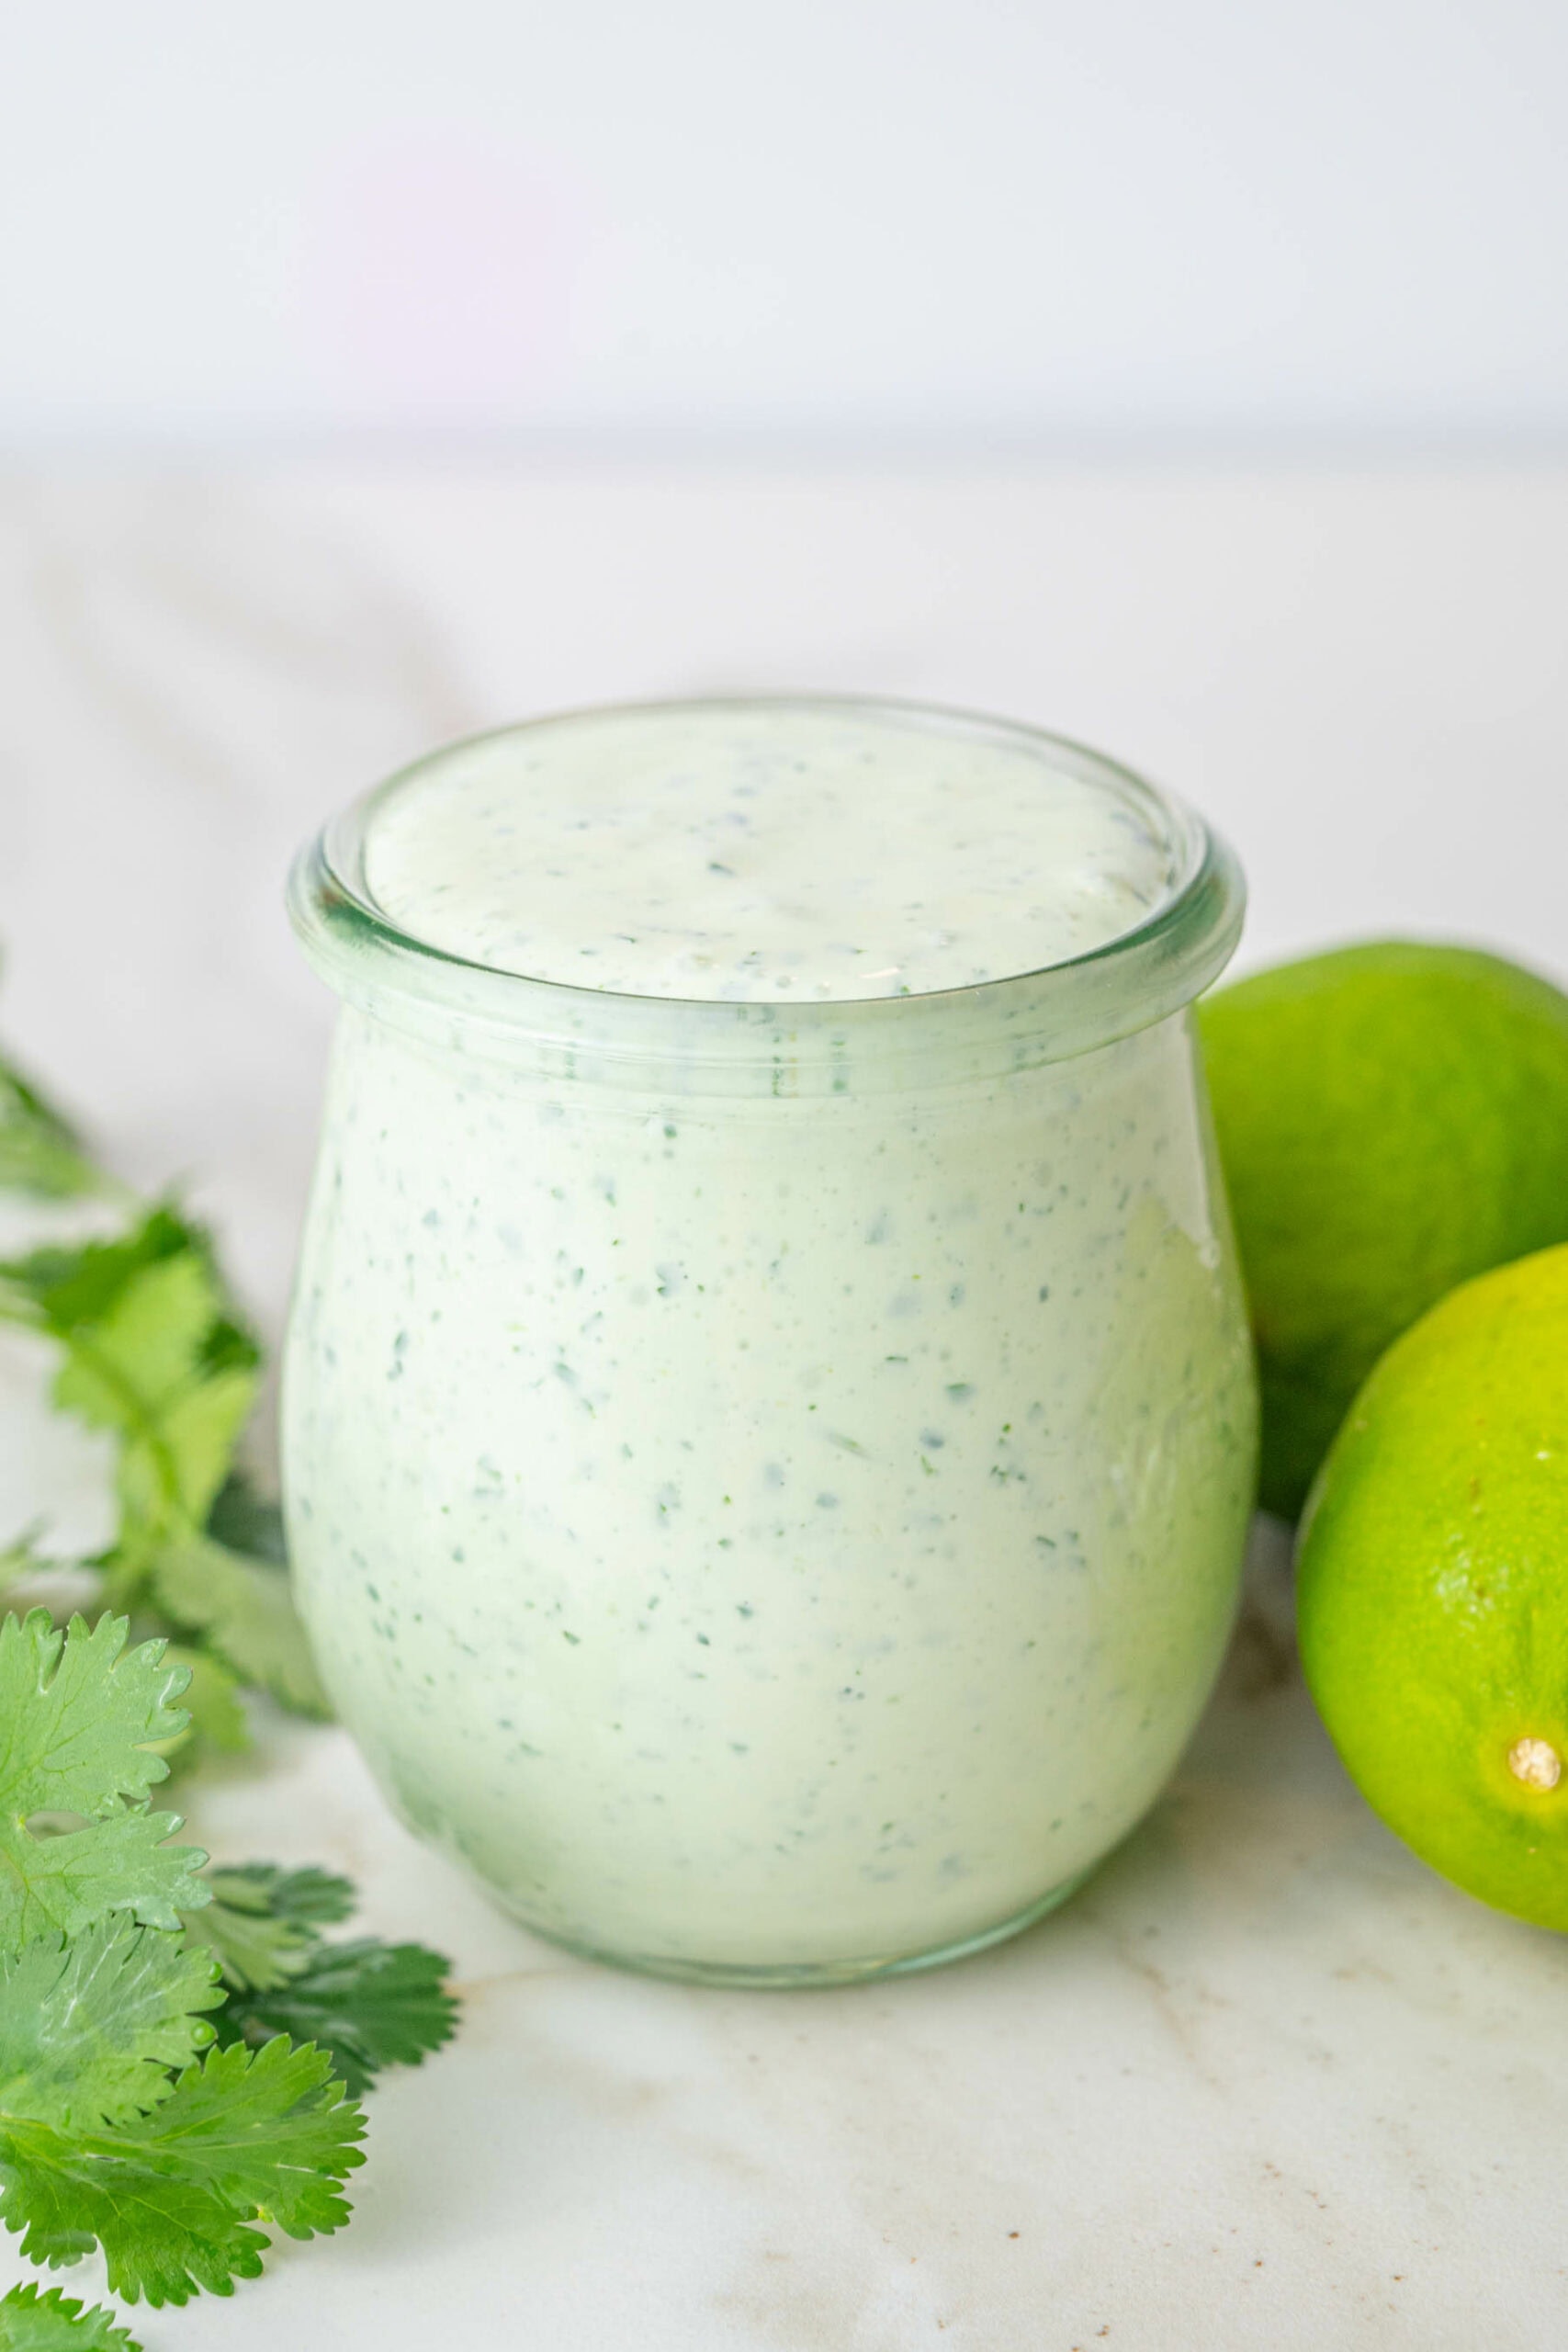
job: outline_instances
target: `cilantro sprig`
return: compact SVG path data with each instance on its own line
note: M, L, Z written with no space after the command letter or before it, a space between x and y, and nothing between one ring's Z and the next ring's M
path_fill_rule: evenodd
M286 1871L271 1864L209 1871L210 1905L186 1923L187 1940L199 1940L215 1953L228 1996L216 2026L220 2041L260 2048L279 2032L325 2048L350 2091L361 2096L388 2064L414 2064L449 2040L456 2027L457 2003L445 1987L448 1963L422 1945L366 1939L331 1943L320 1928L346 1920L355 1906L350 1882L315 1868Z
M383 2064L415 2063L449 2038L456 2017L444 1960L416 1946L324 1939L353 1909L353 1888L332 1872L257 1865L206 1871L199 1849L173 1842L180 1818L152 1810L150 1794L169 1770L158 1748L183 1727L186 1673L158 1638L130 1647L123 1618L60 1628L40 1610L0 1622L0 2219L32 2260L54 2267L100 2248L112 2290L128 2302L183 2303L200 2290L223 2294L259 2271L272 2228L302 2239L336 2231L350 2215L344 2183L363 2160L361 2094ZM0 2301L0 2352L136 2351L107 2313L22 2289Z
M288 1708L316 1716L330 1712L290 1596L279 1513L256 1495L235 1465L236 1450L255 1400L262 1352L222 1278L209 1232L169 1201L130 1204L124 1230L112 1238L40 1247L0 1263L0 1320L37 1332L59 1350L53 1402L115 1442L118 1523L111 1545L84 1566L98 1574L103 1604L176 1640L192 1676L186 1747L243 1748L248 1736L239 1688L265 1689ZM90 1193L130 1198L92 1160L72 1125L28 1080L0 1061L0 1188L55 1201ZM33 1528L0 1555L0 1588L28 1582L48 1565Z
M180 2303L257 2275L273 2230L301 2239L334 2233L350 2216L344 2183L363 2160L361 2097L384 2065L418 2063L455 2030L446 1961L417 1945L326 1937L353 1912L354 1889L331 1872L256 1865L211 1869L152 1793L197 1747L241 1748L249 1736L240 1690L257 1687L304 1713L327 1708L289 1593L280 1514L235 1467L236 1450L255 1398L261 1351L228 1292L208 1232L167 1202L131 1204L117 1237L40 1248L0 1264L0 1319L46 1337L58 1350L54 1403L114 1441L117 1525L111 1544L85 1563L110 1613L61 1626L44 1607L0 1620L0 2219L32 2260L56 2267L101 2250L111 2289L127 2302ZM0 1188L56 1203L92 1193L129 1203L38 1089L0 1063ZM141 2352L110 2312L28 2283L0 2298L0 2352ZM0 1553L0 1589L27 1585L56 1566L36 1525Z
M167 1202L152 1205L119 1238L42 1248L0 1264L0 1319L39 1332L60 1349L54 1403L116 1440L116 1540L89 1565L100 1574L105 1603L179 1638L197 1676L192 1716L198 1736L221 1747L244 1745L244 1722L234 1695L241 1683L265 1689L290 1709L320 1716L329 1711L291 1599L276 1518L233 1470L234 1453L255 1398L261 1351L227 1295L208 1233Z

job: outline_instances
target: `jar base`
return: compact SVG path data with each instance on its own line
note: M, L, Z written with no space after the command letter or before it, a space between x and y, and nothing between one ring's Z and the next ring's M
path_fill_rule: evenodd
M911 1954L890 1957L884 1955L814 1963L755 1964L680 1959L609 1950L522 1921L539 1939L581 1957L642 1976L718 1988L766 1990L827 1989L922 1972L966 1959L1021 1934L1066 1903L1100 1867L1097 1862L1064 1880L1019 1912L966 1938Z

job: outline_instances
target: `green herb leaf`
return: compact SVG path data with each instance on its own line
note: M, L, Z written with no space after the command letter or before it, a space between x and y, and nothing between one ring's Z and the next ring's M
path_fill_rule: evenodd
M53 1389L58 1405L118 1437L118 1534L101 1565L110 1604L126 1609L152 1603L175 1632L195 1638L234 1679L264 1688L298 1712L322 1717L331 1712L292 1601L282 1560L281 1517L231 1469L234 1446L254 1401L258 1357L255 1342L233 1316L205 1232L164 1203L118 1240L39 1250L0 1266L0 1315L54 1338L65 1352ZM243 1724L218 1679L192 1693L196 1730L219 1745L243 1745Z
M458 2004L445 1987L451 1962L422 1946L367 1939L318 1946L305 1962L268 1989L232 1991L218 2022L219 2040L259 2047L279 2032L324 2047L351 2092L362 2096L381 2068L393 2064L414 2064L450 2039L456 2028Z
M269 1864L211 1870L206 1875L212 1901L185 1925L186 1943L206 1945L218 1958L226 1985L247 1991L266 1991L299 1971L319 1941L315 1926L345 1918L353 1909L354 1894L348 1881L311 1868L288 1873Z
M137 1926L121 1916L98 1923L68 1940L43 1937L0 1961L0 2115L27 2117L63 2130L94 2132L143 2112L169 2095L174 2069L184 2066L214 2037L211 2021L201 2013L220 2005L223 1996L210 1952L186 1950L176 1935Z
M8 1065L0 1062L0 1187L48 1198L69 1198L96 1189L102 1180L70 1124L32 1084Z
M0 2352L142 2352L141 2348L103 2306L84 2307L79 2300L69 2298L58 2288L42 2290L30 2282L14 2287L0 2301Z
M264 2220L299 2239L336 2230L349 2216L340 2183L362 2160L363 2112L344 2094L323 2052L276 2040L254 2054L242 2046L214 2051L181 2074L168 2098L147 2117L104 2133L67 2135L29 2119L0 2118L0 2222L23 2234L23 2254L52 2265L73 2259L96 2241L105 2254L111 2290L130 2301L183 2303L200 2288L227 2294L234 2278L257 2275L266 2240L254 2223Z
M242 1884L264 1899L277 1918L311 1927L341 1923L351 1917L356 1903L354 1886L348 1879L310 1865L288 1871L273 1864L256 1864L215 1868L207 1874L215 1892L231 1899L235 1886Z
M362 2095L382 2065L417 2063L452 2036L458 2006L445 1985L451 1963L424 1947L364 1939L336 1944L323 1943L317 1929L350 1915L354 1891L345 1880L315 1869L288 1871L261 1864L208 1872L212 1902L185 1927L187 1944L205 1943L217 1954L230 1996L218 2023L219 2041L260 2047L279 2031L326 2048L351 2091Z
M170 1529L201 1525L227 1473L233 1446L254 1400L258 1353L254 1341L235 1320L215 1270L207 1235L162 1204L122 1238L68 1249L48 1248L0 1265L0 1311L53 1337L66 1351L53 1391L60 1406L119 1436L120 1449L117 1480L122 1520L116 1566L134 1574L148 1549Z
M184 1670L166 1662L162 1640L126 1650L127 1621L106 1615L92 1630L77 1616L62 1634L41 1608L0 1626L0 1951L15 1951L40 1935L75 1932L112 1911L127 1911L144 1923L174 1928L181 1912L206 1902L198 1850L164 1843L182 1826L177 1815L145 1810L146 1792L168 1772L153 1746L184 1729L186 1715L170 1704L185 1685ZM80 1816L84 1826L39 1835L36 1815Z
M110 1599L188 1637L183 1651L154 1640L128 1650L125 1615L56 1630L43 1609L0 1623L0 2219L33 2260L59 2265L101 2247L112 2288L130 2301L178 2303L258 2273L269 2227L303 2238L337 2229L349 2215L342 2184L362 2157L363 2116L352 2095L381 2064L415 2062L451 2035L456 2008L436 1954L367 1939L328 1948L319 1931L352 1909L353 1889L331 1872L261 1865L200 1876L204 1855L168 1842L179 1817L150 1810L150 1790L201 1746L240 1747L247 1736L236 1682L259 1683L306 1713L327 1709L289 1595L281 1515L232 1465L235 1444L254 1396L259 1351L232 1310L205 1231L163 1203L115 1240L39 1250L0 1265L0 1317L52 1339L62 1351L54 1400L117 1441L118 1538L96 1567ZM0 1064L0 1184L61 1196L102 1183L66 1124L28 1084ZM0 2299L1 2352L139 2352L108 2312L28 2286ZM0 1555L0 1586L49 1566L32 1530ZM294 2045L265 2010L270 2001L325 2046Z
M322 1718L330 1716L330 1704L319 1679L284 1569L231 1550L202 1533L164 1545L149 1561L154 1601L183 1629L200 1634L243 1681L265 1688L293 1711Z

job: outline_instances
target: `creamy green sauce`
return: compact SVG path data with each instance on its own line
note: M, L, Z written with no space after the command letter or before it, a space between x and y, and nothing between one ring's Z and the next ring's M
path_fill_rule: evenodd
M917 728L831 708L713 707L561 721L466 747L389 791L368 842L366 874L371 895L404 930L456 954L513 973L612 991L702 999L852 999L934 991L1033 970L1093 949L1140 922L1169 888L1170 856L1136 805L1045 761L1032 745Z
M954 1944L999 1926L1090 1867L1146 1808L1173 1765L1211 1683L1231 1615L1251 1484L1254 1399L1240 1302L1182 1015L1071 1063L929 1091L739 1102L553 1079L499 1057L457 1021L440 1042L412 1036L374 1008L344 1010L290 1340L284 1412L290 1527L302 1599L333 1694L405 1819L461 1854L520 1917L571 1942L657 1965L844 1969ZM1116 804L1067 803L1037 770L1043 817L1013 905L985 831L985 747L941 757L896 727L836 728L813 752L797 722L762 714L669 735L649 720L607 719L604 791L554 800L503 749L396 788L372 823L367 869L379 901L409 930L471 957L555 978L586 943L602 985L660 991L871 993L865 959L883 957L912 989L951 985L983 962L1022 970L1104 938L1157 899L1163 853ZM765 786L787 887L765 855L745 869L745 909L692 880L702 916L682 935L680 888L716 839L739 775ZM923 813L874 865L862 767L887 808ZM1024 831L1023 784L1010 752L991 781ZM615 815L632 775L656 776L629 834ZM554 872L574 808L595 851ZM573 773L592 779L585 729Z

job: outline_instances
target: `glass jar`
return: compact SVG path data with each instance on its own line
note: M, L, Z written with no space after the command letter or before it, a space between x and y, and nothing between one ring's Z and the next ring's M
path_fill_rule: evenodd
M1144 1814L1168 1779L1210 1690L1232 1620L1254 1480L1256 1393L1244 1310L1189 1007L1226 962L1240 928L1244 888L1230 853L1187 808L1117 766L1051 737L950 714L859 705L897 722L1024 744L1158 831L1173 879L1149 918L1106 946L1040 972L927 995L785 1004L624 996L513 977L423 944L386 919L364 879L376 793L333 821L294 871L290 910L310 959L344 999L284 1372L284 1476L296 1586L329 1691L400 1818L461 1860L519 1920L575 1950L673 1977L764 1984L830 1982L933 1963L1008 1936L1060 1903Z

